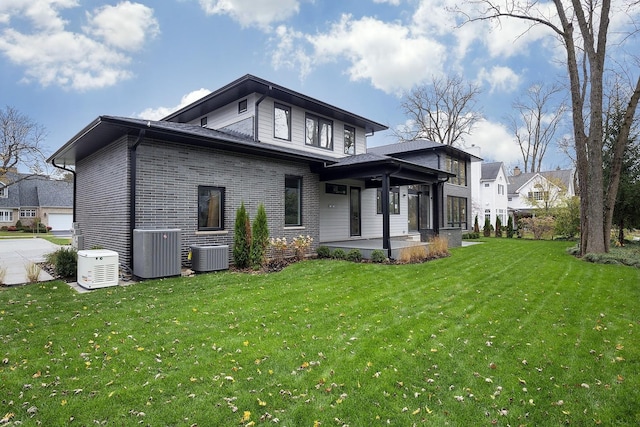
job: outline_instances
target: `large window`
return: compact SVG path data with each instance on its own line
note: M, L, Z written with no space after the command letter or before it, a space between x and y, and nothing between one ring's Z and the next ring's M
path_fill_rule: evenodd
M23 218L35 218L36 216L36 209L21 209L20 212L20 217Z
M528 192L528 198L531 200L540 201L547 200L549 195L548 191L536 191L532 192Z
M224 229L224 203L225 189L221 187L203 186L198 186L198 230L203 231L216 230L220 230Z
M400 196L399 189L395 188L389 191L389 214L400 214ZM382 203L382 190L378 188L377 193L377 214L383 214Z
M448 196L447 199L447 225L451 227L459 227L463 229L467 229L467 199L462 197Z
M309 145L331 150L333 149L333 125L331 121L307 114L306 117L306 144Z
M274 103L274 137L280 139L291 140L291 108L282 104Z
M458 159L447 156L445 160L445 170L449 172L453 173L457 176L451 178L448 182L454 184L463 186L467 186L466 173L466 161Z
M302 224L301 204L302 188L302 178L295 176L285 176L285 226L301 226Z
M0 222L12 222L13 220L13 211L9 210L0 210Z
M356 132L354 127L344 125L344 154L351 155L356 155Z

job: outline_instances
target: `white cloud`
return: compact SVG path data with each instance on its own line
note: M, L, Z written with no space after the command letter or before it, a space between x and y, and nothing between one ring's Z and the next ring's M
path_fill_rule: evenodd
M113 6L104 6L96 10L93 14L88 12L87 13L88 24L83 28L85 32L101 38L108 44L117 48L129 51L136 51L142 48L147 39L155 37L159 32L159 26L157 21L153 15L153 10L139 3L133 3L126 1Z
M135 114L137 117L150 120L159 120L180 109L198 100L212 92L208 89L200 88L200 89L192 91L183 96L177 106L171 107L154 107L148 108L139 113Z
M0 6L0 16L5 17L0 22L9 26L13 17L25 18L30 25L29 31L22 32L10 27L2 29L0 33L0 51L14 63L25 68L25 81L37 80L42 86L54 85L80 90L108 87L133 76L128 69L131 59L124 51L132 52L140 49L147 38L156 36L158 28L151 9L135 3L124 2L112 7L104 7L89 15L89 19L95 27L82 33L71 32L66 29L68 24L60 15L61 10L77 6L79 2L72 0L37 0L29 2L18 0L3 0ZM125 42L122 36L115 37L113 25L114 21L127 28L126 36L130 39Z
M479 71L478 80L481 82L488 82L490 86L490 94L497 91L506 92L512 92L518 88L521 80L520 76L514 72L511 68L502 66L495 66L488 70L484 67Z
M446 57L446 51L444 46L427 38L414 36L409 28L397 23L388 23L374 18L366 17L355 20L349 15L343 15L339 22L334 23L327 32L306 36L292 33L276 34L278 45L275 51L280 53L282 58L297 58L294 63L305 61L304 66L308 69L313 65L319 65L346 59L350 65L346 71L352 81L367 80L375 87L388 93L399 93L434 74L440 74ZM303 55L299 42L304 38L310 46L310 51ZM274 62L274 66L292 66L292 62ZM294 55L287 54L294 51Z
M507 164L517 163L520 159L520 152L513 135L504 125L483 119L474 126L472 134L465 137L465 146L469 147L473 145L481 148L481 152L480 157L487 161L501 161Z
M388 3L394 6L396 6L400 5L400 0L374 0L374 3Z
M199 0L200 5L205 12L210 15L227 15L239 23L244 27L250 26L267 27L274 23L283 21L299 12L299 0Z

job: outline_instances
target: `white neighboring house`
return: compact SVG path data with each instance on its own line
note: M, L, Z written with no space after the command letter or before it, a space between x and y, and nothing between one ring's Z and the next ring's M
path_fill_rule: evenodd
M567 170L559 170L531 173L521 173L519 168L515 167L513 175L509 177L508 194L508 204L509 214L518 217L534 215L536 210L548 206L549 208L560 206L567 197L575 196L575 187L574 180L575 174L573 169ZM532 204L533 199L538 207Z
M478 216L478 222L481 230L486 219L489 218L491 224L495 227L496 220L499 216L503 226L506 226L508 219L508 198L507 194L508 188L508 181L505 167L502 162L495 162L482 164L480 183L480 191L479 191L481 203L480 212Z

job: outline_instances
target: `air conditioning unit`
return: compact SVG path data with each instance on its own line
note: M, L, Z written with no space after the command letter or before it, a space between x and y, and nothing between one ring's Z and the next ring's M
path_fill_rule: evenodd
M81 250L77 252L78 259L77 262L77 281L79 285L87 289L94 289L114 286L118 286L119 270L118 252L107 250L98 249L96 250Z
M197 272L206 272L229 269L229 245L219 245L207 246L191 245L191 253L192 269Z
M133 275L143 279L176 276L181 274L181 229L134 229L133 236Z

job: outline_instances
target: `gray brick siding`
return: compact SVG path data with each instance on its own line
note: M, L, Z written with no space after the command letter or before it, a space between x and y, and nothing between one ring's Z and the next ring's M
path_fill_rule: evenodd
M309 235L314 238L314 247L319 240L318 193L318 175L311 173L308 164L253 156L154 140L146 139L137 148L136 228L181 228L181 257L186 265L189 247L194 244L205 245L225 244L230 246L230 261L233 244L233 235L236 210L243 201L252 221L261 202L266 206L270 236L292 238L300 234ZM78 190L78 221L85 236L85 247L98 245L118 252L123 263L130 266L129 252L128 171L128 151L124 138L79 163L77 168ZM225 187L225 232L197 232L197 193L199 185ZM285 175L302 176L303 228L284 228L284 191Z

